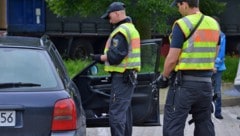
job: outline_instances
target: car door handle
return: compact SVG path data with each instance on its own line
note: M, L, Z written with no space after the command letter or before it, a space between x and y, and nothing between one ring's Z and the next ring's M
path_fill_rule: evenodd
M100 81L103 83L109 83L111 79L111 78L107 76L105 77L100 78Z
M101 83L102 82L106 83L109 82L109 79L101 79Z

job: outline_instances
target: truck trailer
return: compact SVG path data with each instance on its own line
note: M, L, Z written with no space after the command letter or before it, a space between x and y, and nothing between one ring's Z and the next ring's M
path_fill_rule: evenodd
M239 55L240 53L240 13L240 1L238 0L218 0L221 2L226 2L226 8L224 12L219 16L221 29L226 35L226 53L229 55Z
M73 59L80 58L84 58L88 57L90 53L99 53L103 51L108 36L112 30L112 26L105 20L104 20L99 17L92 17L84 18L79 16L65 17L58 17L51 12L47 6L45 0L6 0L7 20L7 35L22 36L30 36L39 37L45 34L52 40L63 57L71 58Z
M106 40L107 40L108 36L112 30L112 26L105 20L101 19L99 16L91 17L84 18L80 16L62 17L58 17L52 13L47 6L45 0L1 0L0 7L1 5L1 9L6 9L6 12L0 10L2 15L0 15L2 28L7 30L7 35L34 36L39 37L45 34L49 36L51 40L52 40L63 57L75 59L78 58L87 58L90 53L102 53L104 49ZM221 28L226 35L226 53L230 55L236 55L240 49L240 13L240 0L219 0L219 2L227 2L226 9L220 16L219 15ZM163 38L163 47L160 53L164 56L166 56L169 48L169 43L167 33L163 36L154 33L153 38ZM6 15L6 20L2 19ZM3 24L6 22L5 29ZM7 5L5 8L3 4Z

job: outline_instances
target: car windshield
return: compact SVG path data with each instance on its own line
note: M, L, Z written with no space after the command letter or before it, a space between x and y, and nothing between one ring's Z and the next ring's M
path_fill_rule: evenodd
M0 63L1 61L0 68L0 89L3 88L16 88L29 87L33 88L34 87L49 88L56 87L57 85L57 80L55 76L54 72L52 68L51 69L52 65L48 59L50 57L46 57L47 53L43 51L39 50L31 49L9 48L0 48Z

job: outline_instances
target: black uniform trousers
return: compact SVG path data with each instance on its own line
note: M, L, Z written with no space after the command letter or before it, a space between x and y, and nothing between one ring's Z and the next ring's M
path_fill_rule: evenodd
M111 131L111 135L114 136L131 136L132 134L132 118L131 101L132 97L135 87L130 81L127 82L123 80L123 74L119 73L113 73L112 75L111 73L112 79L112 86L110 99L109 112L109 120Z
M173 85L169 87L169 89L167 97L164 111L163 132L163 136L184 136L184 129L187 117L188 117L189 113L193 115L192 116L195 126L194 132L194 136L215 136L214 126L211 117L212 103L211 105L212 99L212 87L211 82L188 81L182 81L181 85L173 86Z

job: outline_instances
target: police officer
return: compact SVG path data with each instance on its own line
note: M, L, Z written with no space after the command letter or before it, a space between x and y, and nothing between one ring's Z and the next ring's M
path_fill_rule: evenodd
M120 2L114 2L110 4L105 14L101 18L110 20L108 21L115 26L115 28L109 37L106 43L104 53L103 55L100 54L92 55L93 59L97 61L101 61L105 62L104 70L111 73L112 81L112 87L110 99L109 112L109 120L111 131L112 136L132 136L132 120L131 101L133 93L136 83L136 72L140 71L141 66L140 53L140 38L139 33L133 24L130 17L126 16L125 7L124 3Z
M214 125L211 119L212 101L212 88L211 77L213 73L214 63L220 32L218 24L214 19L201 13L199 9L199 0L176 0L171 4L177 6L179 11L183 17L175 21L170 38L170 47L169 52L165 60L163 72L160 75L157 80L158 87L163 88L168 87L169 77L171 72L175 70L176 74L174 78L171 76L172 81L169 88L165 105L163 127L163 136L184 136L184 131L185 123L189 113L192 114L193 121L195 125L194 136L215 136Z
M222 79L222 74L226 69L225 62L225 55L226 37L225 35L221 30L220 35L220 42L218 54L216 57L215 61L215 65L213 77L212 76L213 82L214 100L215 108L215 112L214 114L217 119L223 119L223 117L221 111L222 102L221 89L222 83L221 85ZM213 17L219 24L220 20L218 17L214 16Z

